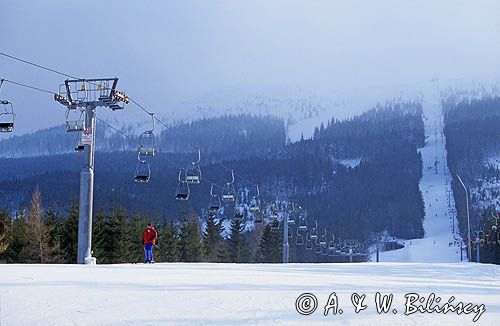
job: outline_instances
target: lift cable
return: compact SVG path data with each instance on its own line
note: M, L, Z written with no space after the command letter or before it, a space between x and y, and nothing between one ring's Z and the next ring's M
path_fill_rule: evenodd
M14 60L54 73L70 78L76 79L80 79L85 80L85 79L74 76L55 69L50 68L9 54L0 51L0 55L1 55ZM182 135L178 134L175 130L160 119L156 116L153 116L155 120L165 127L171 132L183 140L189 145L198 150L200 147L186 140ZM234 173L234 175L247 182L253 185L257 184L253 182L239 173L234 172L234 169L232 169L219 162L214 162L218 165L226 170ZM141 109L146 113L150 115L153 113L148 110L136 100L132 98L128 97L131 102ZM33 87L23 84L18 83L18 85L35 89L46 92L52 94L56 93L52 92ZM15 82L11 82L15 84Z
M131 136L124 133L117 128L111 125L105 121L101 119L96 117L97 120L116 132L122 136L130 141L139 145L139 144L136 139L135 139ZM222 189L222 186L219 185L203 177L201 179L209 184L219 188ZM170 159L166 158L164 159L171 163L178 168L183 168L181 165Z
M52 72L66 77L76 79L80 79L80 78L73 76L57 70L43 66L27 60L2 52L0 52L0 55L4 56L17 61L30 65L34 66L38 68Z
M10 83L15 85L20 86L37 91L51 94L55 94L55 93L49 90L34 86L23 83L17 82L12 80L1 78L0 78L3 82ZM96 118L96 119L115 131L120 134L124 137L127 138L133 142L137 143L137 141L132 137L125 134L118 129L112 126L103 120L98 118ZM222 189L222 186L203 177L202 180L221 189ZM176 166L180 168L182 168L179 164L167 158L165 159L170 162Z
M1 80L4 82L13 84L19 86L35 90L42 92L48 93L53 95L57 93L54 92L49 90L44 89L34 86L22 83L7 79L0 79Z

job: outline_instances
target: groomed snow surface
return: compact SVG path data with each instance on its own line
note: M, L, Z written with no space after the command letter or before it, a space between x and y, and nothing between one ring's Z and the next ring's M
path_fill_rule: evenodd
M446 161L446 155L445 139L443 135L443 117L439 103L439 99L432 95L432 91L427 90L426 101L423 102L426 142L425 147L419 150L422 156L423 168L423 176L419 185L425 205L425 217L423 224L425 235L423 239L405 240L405 248L380 253L380 261L385 262L439 262L443 263L458 262L467 259L465 248L461 254L460 244L462 240L458 230L458 224L455 214L450 211L455 205L451 191L450 182L451 178ZM372 261L376 261L375 255L372 255Z
M343 264L242 264L166 263L150 265L137 264L109 265L0 265L0 325L248 325L309 325L322 324L365 325L497 325L500 318L500 266L470 263L447 264L373 263ZM442 298L441 303L447 302L451 296L455 296L454 305L460 302L484 305L486 310L476 323L471 322L476 314L458 314L418 313L405 316L405 294L413 292L426 297L433 293ZM309 316L300 315L295 308L296 299L304 292L313 293L318 299L318 309ZM388 313L377 314L375 306L375 294L394 294L394 300ZM323 316L323 310L332 291L336 293L342 314ZM367 309L356 314L350 298L353 292L366 295Z

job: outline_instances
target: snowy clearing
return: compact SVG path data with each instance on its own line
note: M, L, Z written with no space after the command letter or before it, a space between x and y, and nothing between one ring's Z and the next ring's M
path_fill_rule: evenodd
M472 325L475 312L467 315L428 313L416 313L405 317L405 294L414 292L426 297L433 292L445 303L454 295L456 304L460 301L477 305L484 304L486 311L479 318L477 325L494 325L500 317L500 266L473 263L451 264L366 263L352 264L240 264L174 263L176 264L134 265L0 265L0 322L1 326L14 325L228 325L250 324L271 325L319 324L336 321L349 325L415 324L420 325ZM309 316L300 315L295 308L296 297L305 292L313 293L318 299L318 309ZM376 291L395 296L390 312L378 314L374 305ZM323 311L331 292L336 292L342 314L324 316ZM356 314L350 298L353 292L366 295L367 309ZM392 313L392 309L397 309L397 314Z

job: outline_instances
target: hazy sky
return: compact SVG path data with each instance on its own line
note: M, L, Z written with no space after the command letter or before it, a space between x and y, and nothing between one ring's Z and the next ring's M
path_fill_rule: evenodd
M481 80L500 74L500 1L475 0L467 1L452 0L408 1L399 0L263 1L250 0L204 1L92 1L16 1L0 0L0 50L79 76L92 77L120 77L120 88L133 95L157 112L172 110L175 104L222 89L268 88L271 96L273 87L294 86L322 94L350 88L365 90L440 77L441 79L460 78ZM6 85L0 94L16 103L20 131L60 124L63 118L62 109L46 94L40 94ZM54 90L65 78L0 57L0 76Z

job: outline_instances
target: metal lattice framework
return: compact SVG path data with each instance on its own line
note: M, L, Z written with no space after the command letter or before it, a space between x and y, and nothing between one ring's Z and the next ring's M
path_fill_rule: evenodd
M89 106L98 107L108 107L114 110L119 110L123 109L124 105L129 103L128 97L122 92L115 90L119 78L106 78L102 79L82 79L66 80L65 83L60 85L58 94L54 94L54 99L61 104L65 106L69 109L85 108Z

